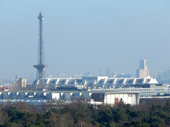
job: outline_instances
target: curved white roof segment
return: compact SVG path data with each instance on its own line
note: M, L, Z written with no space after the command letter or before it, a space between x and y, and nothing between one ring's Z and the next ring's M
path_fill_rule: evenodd
M60 86L65 86L63 85L69 86L73 86L84 85L84 87L110 87L117 86L128 85L145 84L158 84L157 80L153 78L109 78L106 76L85 76L87 77L77 78L48 78L46 79L47 83L47 85L53 84L55 87Z

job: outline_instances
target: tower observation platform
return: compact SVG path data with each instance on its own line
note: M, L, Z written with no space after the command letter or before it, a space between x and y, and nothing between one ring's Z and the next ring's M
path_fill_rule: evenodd
M36 82L35 88L42 89L46 88L47 87L46 85L45 78L46 78L45 74L45 70L48 66L49 65L45 65L45 55L44 50L43 35L43 31L42 22L44 18L43 14L40 12L38 17L39 21L39 36L38 51L38 61L37 65L33 65L35 69L36 68L37 69L37 73Z

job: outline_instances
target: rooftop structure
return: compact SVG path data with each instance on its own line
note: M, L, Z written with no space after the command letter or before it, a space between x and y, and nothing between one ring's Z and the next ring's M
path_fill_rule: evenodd
M45 65L45 56L44 52L43 39L43 31L42 22L44 18L43 14L40 12L38 17L39 21L39 37L38 52L38 61L37 65L34 65L34 66L37 70L36 86L34 87L39 88L41 89L46 88L46 83L44 81L45 76L46 78L45 73L45 68L49 67L47 66L49 65Z
M145 84L141 85L137 84L139 85L128 85L120 87L114 88L99 88L101 89L97 88L99 89L95 88L90 90L93 91L100 92L104 91L117 92L140 92L140 98L152 97L159 98L159 96L166 96L168 95L169 97L170 93L170 87L166 84Z
M64 86L68 87L69 86L73 86L85 88L92 87L90 88L99 87L103 87L107 88L111 87L112 88L121 86L125 85L129 85L146 84L157 84L158 82L153 78L108 78L108 76L85 76L81 78L47 78L46 81L47 85L54 89L54 88Z

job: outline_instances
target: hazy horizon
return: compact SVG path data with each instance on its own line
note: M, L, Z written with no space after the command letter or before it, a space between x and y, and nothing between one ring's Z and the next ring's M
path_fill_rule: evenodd
M37 64L39 22L37 17L40 11L40 4L41 6L41 10L45 18L43 21L43 25L45 56L45 63L50 66L46 70L46 76L53 75L53 77L57 77L59 73L64 73L70 76L81 73L90 72L95 74L99 67L104 74L107 68L111 68L111 72L120 72L135 75L137 67L139 69L139 60L146 59L148 68L150 70L151 76L155 76L160 72L167 70L170 65L169 53L170 41L170 1L166 0L162 1L158 0L142 1L129 0L117 1L110 0L106 1L100 0L89 1L91 0L81 1L77 0L71 1L62 1L50 0L52 1L40 0L37 1L33 0L26 1L20 0L0 0L0 13L1 17L0 24L0 51L1 55L0 70L0 74L7 74L12 75L16 73L20 76L27 77L31 75L36 76L36 70L33 65Z

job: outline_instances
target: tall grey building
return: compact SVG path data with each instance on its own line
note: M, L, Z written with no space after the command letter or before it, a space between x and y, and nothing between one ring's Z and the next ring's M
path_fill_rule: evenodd
M147 60L140 60L139 65L139 69L136 70L136 77L139 78L144 78L151 77L149 75L149 71L147 65L146 66Z

